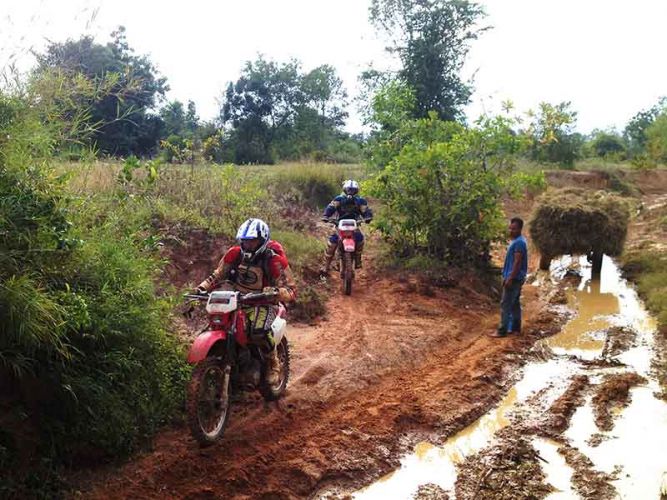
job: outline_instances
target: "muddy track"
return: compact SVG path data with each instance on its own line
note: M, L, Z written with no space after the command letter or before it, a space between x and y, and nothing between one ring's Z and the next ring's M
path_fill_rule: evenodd
M306 498L335 485L349 487L364 484L397 466L400 455L421 438L442 439L474 420L499 399L516 367L522 362L520 354L531 346L536 338L530 333L518 338L492 339L486 335L495 327L498 312L496 302L463 283L446 291L428 289L428 296L417 294L414 283L378 273L372 266L359 274L352 297L344 297L336 286L328 304L329 318L317 326L294 326L290 333L293 355L293 378L286 397L277 403L265 404L258 396L246 394L236 398L224 440L218 445L202 450L193 442L185 426L166 430L157 438L153 449L119 468L86 471L76 479L73 493L92 498L255 498L259 497ZM532 287L526 287L528 318L539 318L525 329L543 332L553 326L548 315L537 314L541 306Z

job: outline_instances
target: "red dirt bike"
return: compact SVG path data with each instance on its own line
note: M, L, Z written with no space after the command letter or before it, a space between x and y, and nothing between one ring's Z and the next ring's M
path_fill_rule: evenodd
M336 227L339 240L337 251L338 268L340 276L343 281L343 290L346 295L351 295L353 282L355 274L354 265L356 249L356 242L354 238L354 234L359 228L362 222L361 219L329 219L325 222L332 224Z
M208 316L208 327L198 335L190 349L187 361L195 366L188 386L186 405L188 422L193 437L202 445L209 445L220 439L224 432L230 414L230 393L242 390L258 390L267 401L278 400L284 393L288 384L290 363L288 340L286 336L286 308L279 303L279 311L271 327L280 363L280 378L274 386L266 381L267 364L266 357L272 348L265 332L251 332L244 308L277 303L277 291L245 294L234 291L214 291L209 294L185 294L191 307L188 313L192 311L194 302L205 302Z

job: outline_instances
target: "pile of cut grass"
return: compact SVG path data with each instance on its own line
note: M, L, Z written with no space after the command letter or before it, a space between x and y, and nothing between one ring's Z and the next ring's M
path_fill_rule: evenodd
M601 255L618 256L622 254L627 233L629 218L629 210L626 201L616 195L603 191L593 191L577 188L565 188L546 192L540 197L530 222L530 235L534 244L540 253L549 260L554 257L567 254L578 255L596 254Z

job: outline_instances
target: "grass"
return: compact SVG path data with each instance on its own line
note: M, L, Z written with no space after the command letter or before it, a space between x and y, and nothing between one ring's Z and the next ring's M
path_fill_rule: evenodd
M661 397L667 401L667 254L663 251L639 248L626 253L622 260L622 266L625 277L636 283L638 292L644 300L647 307L655 316L658 322L659 333L656 339L656 353L653 361L653 365L662 388Z
M363 176L363 168L358 165L335 165L311 163L292 163L276 165L235 166L229 165L197 164L192 168L187 165L160 165L157 179L152 183L146 183L146 171L142 168L134 170L131 182L118 183L118 175L122 169L122 163L98 161L90 164L64 163L58 164L58 170L69 176L68 191L79 200L79 207L89 225L122 220L127 231L139 246L154 246L162 234L176 227L207 230L215 234L233 238L239 225L249 217L260 217L267 221L272 229L272 238L282 243L285 248L299 288L298 301L291 311L291 319L309 321L324 314L326 296L317 276L325 242L310 235L307 231L320 208L340 191L340 185L345 178Z
M652 249L635 249L625 254L622 259L624 272L627 278L635 282L639 293L645 301L647 307L657 318L661 331L667 335L667 253Z

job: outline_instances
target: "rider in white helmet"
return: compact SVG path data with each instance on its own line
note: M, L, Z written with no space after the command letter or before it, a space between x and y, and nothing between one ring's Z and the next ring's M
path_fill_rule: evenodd
M212 274L197 287L197 291L208 292L225 282L231 285L234 289L245 293L262 291L266 288L278 288L278 300L285 303L294 301L296 297L296 287L286 255L281 244L270 239L270 231L268 225L260 219L248 219L238 228L237 237L238 245L231 247L225 254ZM280 366L271 331L271 325L275 319L278 310L277 306L259 306L247 311L249 323L254 332L262 331L266 333L273 348L268 357L267 383L276 384L280 375Z
M335 197L325 209L322 219L328 221L332 216L337 215L339 220L344 219L363 219L364 222L370 223L373 216L372 212L364 198L358 195L359 191L359 183L351 178L343 182L343 193ZM339 240L339 235L335 232L329 239L325 253L323 266L321 270L321 274L325 275L329 273L331 264L338 246ZM362 266L362 254L364 246L364 237L360 230L357 230L354 235L356 243L355 262L355 268L359 270Z

